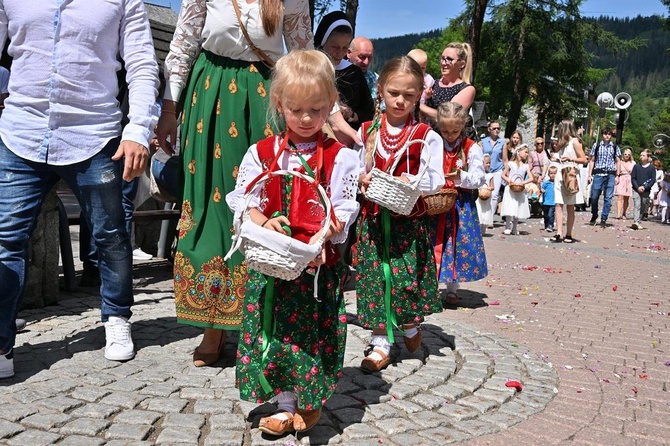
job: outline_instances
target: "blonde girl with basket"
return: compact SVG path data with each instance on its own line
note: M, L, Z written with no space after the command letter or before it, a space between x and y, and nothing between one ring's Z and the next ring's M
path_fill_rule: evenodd
M519 219L526 219L530 217L530 210L528 200L525 189L525 185L534 182L534 177L530 166L527 162L529 153L527 144L523 144L513 150L510 158L503 171L502 178L507 184L504 191L501 210L501 214L505 219L504 235L519 235L517 226Z
M334 68L325 54L311 50L296 50L281 58L273 71L269 102L286 126L286 132L265 139L251 146L241 162L235 190L225 198L238 222L244 212L257 225L280 234L289 235L301 242L312 244L318 240L324 225L329 225L321 253L294 281L283 280L264 275L250 268L244 296L242 324L237 353L236 382L242 399L259 403L274 399L278 402L277 412L260 420L259 427L262 432L279 436L293 431L302 432L314 426L319 419L322 406L334 392L342 371L346 336L346 315L341 283L345 268L334 245L345 241L348 228L355 221L359 207L356 198L360 162L356 153L324 135L321 129L337 97ZM264 172L280 170L300 172L313 178L328 192L335 221L325 222L326 205L311 183L291 175L277 175L255 188L254 181ZM318 277L315 291L315 273Z
M436 261L439 282L446 285L445 304L456 305L461 301L458 292L461 282L469 282L482 279L488 274L486 257L475 202L477 189L484 185L485 177L482 148L472 140L464 136L464 132L468 116L466 111L459 103L443 103L438 109L437 124L442 135L444 156L443 171L448 188L456 188L457 194L454 206L447 212L433 217L434 243L434 254Z
M476 207L480 225L480 230L483 237L486 233L486 228L493 225L493 211L491 201L491 197L494 187L494 174L490 172L491 160L490 154L484 154L482 159L485 172L484 185L478 189L483 193L478 195L476 202ZM485 193L489 196L484 199L481 195Z
M404 345L410 353L420 348L422 338L419 325L426 315L442 310L437 287L435 266L429 234L429 219L426 215L424 202L419 199L409 215L399 215L369 200L366 194L371 181L374 167L406 182L416 182L419 171L424 173L418 179L418 187L422 193L433 194L445 184L442 169L442 143L439 135L426 124L417 122L417 109L423 88L423 73L420 66L408 56L389 60L379 75L375 120L363 124L359 133L365 145L359 153L366 172L361 177L361 190L363 194L363 208L357 224L357 241L353 248L353 261L357 272L356 283L358 321L364 327L372 330L372 338L361 364L363 371L374 372L384 369L392 362L397 351L391 349L395 341L394 328L404 329ZM381 101L385 102L385 113L380 111ZM422 139L425 143L414 142Z

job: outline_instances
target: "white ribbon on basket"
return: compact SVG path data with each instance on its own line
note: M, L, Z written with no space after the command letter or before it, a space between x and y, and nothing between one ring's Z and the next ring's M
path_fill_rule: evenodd
M264 172L256 179L254 185L245 195L244 211L240 215L239 220L234 223L235 233L232 238L233 244L231 248L224 258L226 262L236 250L245 255L244 239L250 240L281 256L291 259L301 258L303 263L307 264L312 261L321 253L330 224L331 216L331 209L330 200L325 190L314 178L297 171L277 170L270 172ZM249 217L249 208L253 194L264 182L275 176L295 176L307 181L316 187L325 207L326 214L323 227L317 243L309 244L302 242L291 237L269 229L264 228L252 221ZM319 264L314 279L314 296L318 301L318 278L321 266ZM303 268L295 277L302 273ZM304 259L311 259L305 263Z

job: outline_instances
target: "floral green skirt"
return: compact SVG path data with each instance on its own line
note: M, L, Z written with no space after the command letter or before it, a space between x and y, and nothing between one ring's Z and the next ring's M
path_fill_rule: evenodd
M391 218L390 228L389 265L391 280L391 291L390 304L397 324L421 323L426 315L442 311L441 300L438 293L438 285L432 247L429 237L429 221L427 217L421 217L417 219ZM373 329L386 329L390 319L387 314L385 297L386 283L384 268L384 236L381 213L377 216L359 217L358 226L359 239L353 247L353 261L356 268L356 288L358 321L363 327Z
M295 392L298 407L305 410L315 410L321 407L334 392L342 372L346 340L346 313L341 281L346 267L340 263L332 267L322 266L319 275L318 300L313 297L314 273L304 272L294 281L275 280L274 297L266 298L267 277L253 270L249 274L244 303L242 324L237 353L236 382L242 399L254 402L265 402L282 391ZM269 341L264 354L263 348L264 314L267 305L271 305L271 323L266 327ZM264 388L260 378L261 374L272 389Z
M174 283L176 314L179 322L205 328L238 329L241 322L243 297L247 274L242 254L237 253L226 263L223 258L231 246L233 216L225 201L225 195L234 189L241 160L251 144L273 134L266 113L268 104L269 72L264 65L232 60L204 51L193 66L186 93L181 128L181 147L183 190L182 212L179 224L179 237L174 265Z

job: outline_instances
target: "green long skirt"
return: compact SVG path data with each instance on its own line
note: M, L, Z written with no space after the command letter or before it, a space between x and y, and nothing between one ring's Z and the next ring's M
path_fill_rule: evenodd
M240 163L249 146L274 133L267 119L269 84L269 70L261 64L237 61L204 51L194 64L186 91L181 126L181 147L183 190L182 214L179 223L179 238L174 263L174 283L176 311L178 322L205 328L238 329L241 323L244 289L247 278L247 268L238 252L227 262L222 259L231 247L233 216L225 201L225 195L234 189Z
M342 373L346 342L347 326L345 303L341 287L341 280L347 267L339 263L331 267L322 266L318 278L318 300L313 297L314 272L305 271L296 280L286 281L267 277L251 269L246 290L243 322L239 338L236 365L236 382L242 399L253 402L265 402L282 391L295 392L299 409L318 410L333 394ZM274 280L274 298L266 297L267 279ZM271 311L271 321L264 330L264 315L266 308ZM267 349L263 360L263 336L265 332L268 339ZM265 389L260 381L261 374L267 380Z

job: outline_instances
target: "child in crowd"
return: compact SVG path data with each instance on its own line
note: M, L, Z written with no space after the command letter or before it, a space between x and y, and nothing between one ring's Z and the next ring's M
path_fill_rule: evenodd
M468 118L468 112L457 102L445 102L438 107L437 123L444 141L444 163L443 170L448 188L454 188L459 192L452 210L434 217L433 225L435 230L434 242L435 256L437 263L439 281L447 285L445 304L454 305L461 301L458 295L459 283L479 280L487 276L488 272L484 246L478 219L473 191L484 185L485 177L482 148L472 140L463 136Z
M420 104L425 104L427 98L426 96L435 83L435 79L431 75L426 72L428 61L428 57L427 53L423 50L419 49L413 49L406 55L418 63L423 73L424 85L423 84L424 89L421 96Z
M554 184L557 171L557 166L550 166L548 170L548 177L542 182L541 189L543 196L543 204L542 204L544 220L544 228L546 232L554 232L555 205L554 188Z
M484 200L478 197L476 201L476 207L480 225L480 228L482 236L486 234L486 227L493 224L493 212L491 204L491 198ZM482 159L485 172L484 185L479 189L488 189L492 193L494 186L493 178L494 174L490 172L491 160L490 154L484 154Z
M513 150L510 158L503 171L502 178L507 184L504 191L501 212L501 216L505 217L505 235L518 235L518 229L517 227L519 219L526 219L530 217L530 212L527 195L525 194L525 185L532 182L534 178L527 161L528 157L528 148L526 144L522 144ZM515 191L509 186L513 184L524 186L523 191Z
M519 130L515 130L510 137L506 142L503 148L503 160L504 164L508 163L515 149L519 148L523 142L523 138Z
M425 206L422 200L418 201L409 216L397 215L365 198L373 167L388 172L397 156L401 160L390 174L404 181L413 181L420 170L428 166L419 183L419 189L426 194L434 194L445 184L442 170L442 139L428 125L416 122L412 112L416 110L423 87L423 74L419 65L411 58L405 56L389 60L379 75L379 94L374 121L366 123L358 130L365 147L360 153L366 173L361 176L361 189L364 198L363 207L357 228L358 239L353 248L353 259L357 272L356 288L358 321L364 327L372 330L372 339L360 366L364 371L375 372L384 369L392 362L391 348L394 343L394 328L403 328L405 346L410 353L420 348L422 338L419 324L423 321L425 315L442 311L436 279L436 272L429 232L429 219L425 214ZM414 143L405 148L408 141L423 139L427 144ZM385 113L380 110L381 100L385 102Z
M666 224L670 224L670 214L669 210L670 202L670 170L664 173L664 177L661 183L659 197L659 203L661 222Z
M286 133L267 138L250 147L241 163L235 190L225 197L238 222L246 207L245 194L249 185L262 173L281 169L301 172L316 178L329 193L336 222L331 222L322 252L311 264L320 266L318 277L318 298L314 297L314 267L307 268L295 281L283 281L249 269L244 297L243 316L237 352L236 381L242 400L264 402L274 398L278 403L278 412L259 421L260 431L278 436L288 432L308 430L318 421L322 406L335 390L342 370L346 337L346 312L341 286L344 273L337 250L331 245L344 242L349 227L356 218L359 206L355 199L360 166L357 153L323 135L321 129L337 97L334 68L325 54L312 50L296 50L283 57L277 63L272 77L270 103L286 125ZM311 244L318 240L326 213L315 187L297 177L277 176L252 189L255 193L249 206L248 217L258 225Z
M634 165L631 175L631 179L633 191L634 207L634 222L631 227L637 230L643 228L640 222L643 216L647 213L650 203L650 192L653 185L656 180L656 171L655 167L651 162L651 153L648 149L644 149L640 154L640 162Z

